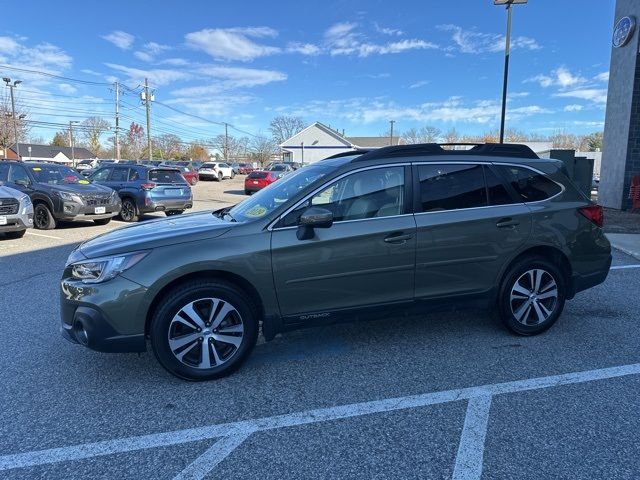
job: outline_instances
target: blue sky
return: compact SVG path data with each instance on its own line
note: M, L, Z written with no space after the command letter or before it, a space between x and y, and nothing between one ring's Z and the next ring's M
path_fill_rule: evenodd
M60 2L33 0L27 3L9 2L3 10L6 21L0 26L0 63L95 82L121 81L135 90L147 74L160 102L210 120L227 122L252 133L266 133L270 118L281 114L302 116L307 124L317 120L353 135L376 135L386 130L391 118L399 131L427 125L473 134L498 128L506 12L489 0L430 1L216 2L211 1L155 2L148 1ZM614 1L530 0L528 5L514 7L508 127L545 135L562 128L579 134L603 129L614 7ZM32 120L61 124L95 114L113 121L113 91L108 85L91 85L0 69L1 74L24 80L17 90L19 101ZM188 140L214 136L222 131L218 126L176 113L163 105L153 105L154 133L176 133ZM123 96L123 124L144 120L144 110L133 92ZM33 133L49 139L57 127L34 128Z

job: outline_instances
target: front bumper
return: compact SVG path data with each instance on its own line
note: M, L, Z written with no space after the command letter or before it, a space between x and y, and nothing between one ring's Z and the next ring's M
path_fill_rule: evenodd
M121 209L121 203L118 201L113 203L101 205L89 205L68 201L64 201L62 204L62 209L57 216L59 219L66 220L95 220L111 218L119 214ZM104 213L95 213L100 209L104 209Z
M146 350L145 330L146 308L144 300L147 289L118 275L114 279L98 284L86 284L70 278L63 278L61 282L61 334L68 340L94 350L104 352L142 352ZM68 277L68 270L64 276Z
M0 233L21 231L29 228L33 227L33 213L29 213L26 214L0 215L1 216L6 218L6 224L0 225Z

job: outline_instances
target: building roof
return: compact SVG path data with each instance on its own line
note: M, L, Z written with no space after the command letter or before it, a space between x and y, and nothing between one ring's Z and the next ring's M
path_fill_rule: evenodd
M380 136L376 137L345 137L346 140L356 147L365 148L380 148L385 147L390 145L389 137L385 136ZM401 145L405 143L400 137L393 136L393 145Z
M72 151L71 147L62 147L47 145L20 143L19 144L20 153L22 158L29 157L29 147L31 147L31 151L30 156L37 158L53 158L60 153L61 153L71 160L72 156ZM74 147L73 156L77 159L90 159L97 158L96 155L87 149L82 147ZM15 144L8 147L15 152L17 151Z

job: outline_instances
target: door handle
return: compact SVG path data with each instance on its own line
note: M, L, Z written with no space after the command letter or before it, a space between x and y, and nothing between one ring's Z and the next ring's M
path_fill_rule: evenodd
M497 228L512 228L517 226L521 223L520 222L511 218L503 218L496 223Z
M384 239L384 242L388 243L397 244L402 244L406 243L406 241L411 239L414 236L410 234L404 234L401 232L397 232L389 235Z

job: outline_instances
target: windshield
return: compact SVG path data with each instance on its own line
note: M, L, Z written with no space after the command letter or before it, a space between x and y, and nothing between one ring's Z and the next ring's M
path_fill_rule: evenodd
M30 168L37 183L54 184L65 184L90 183L87 179L79 174L78 172L68 167L51 165L45 165L41 166L34 166Z
M284 177L280 180L261 190L249 198L232 208L229 213L232 218L239 222L244 222L258 219L267 215L297 194L301 190L319 178L329 173L337 167L332 164L324 164L318 163L296 171Z

